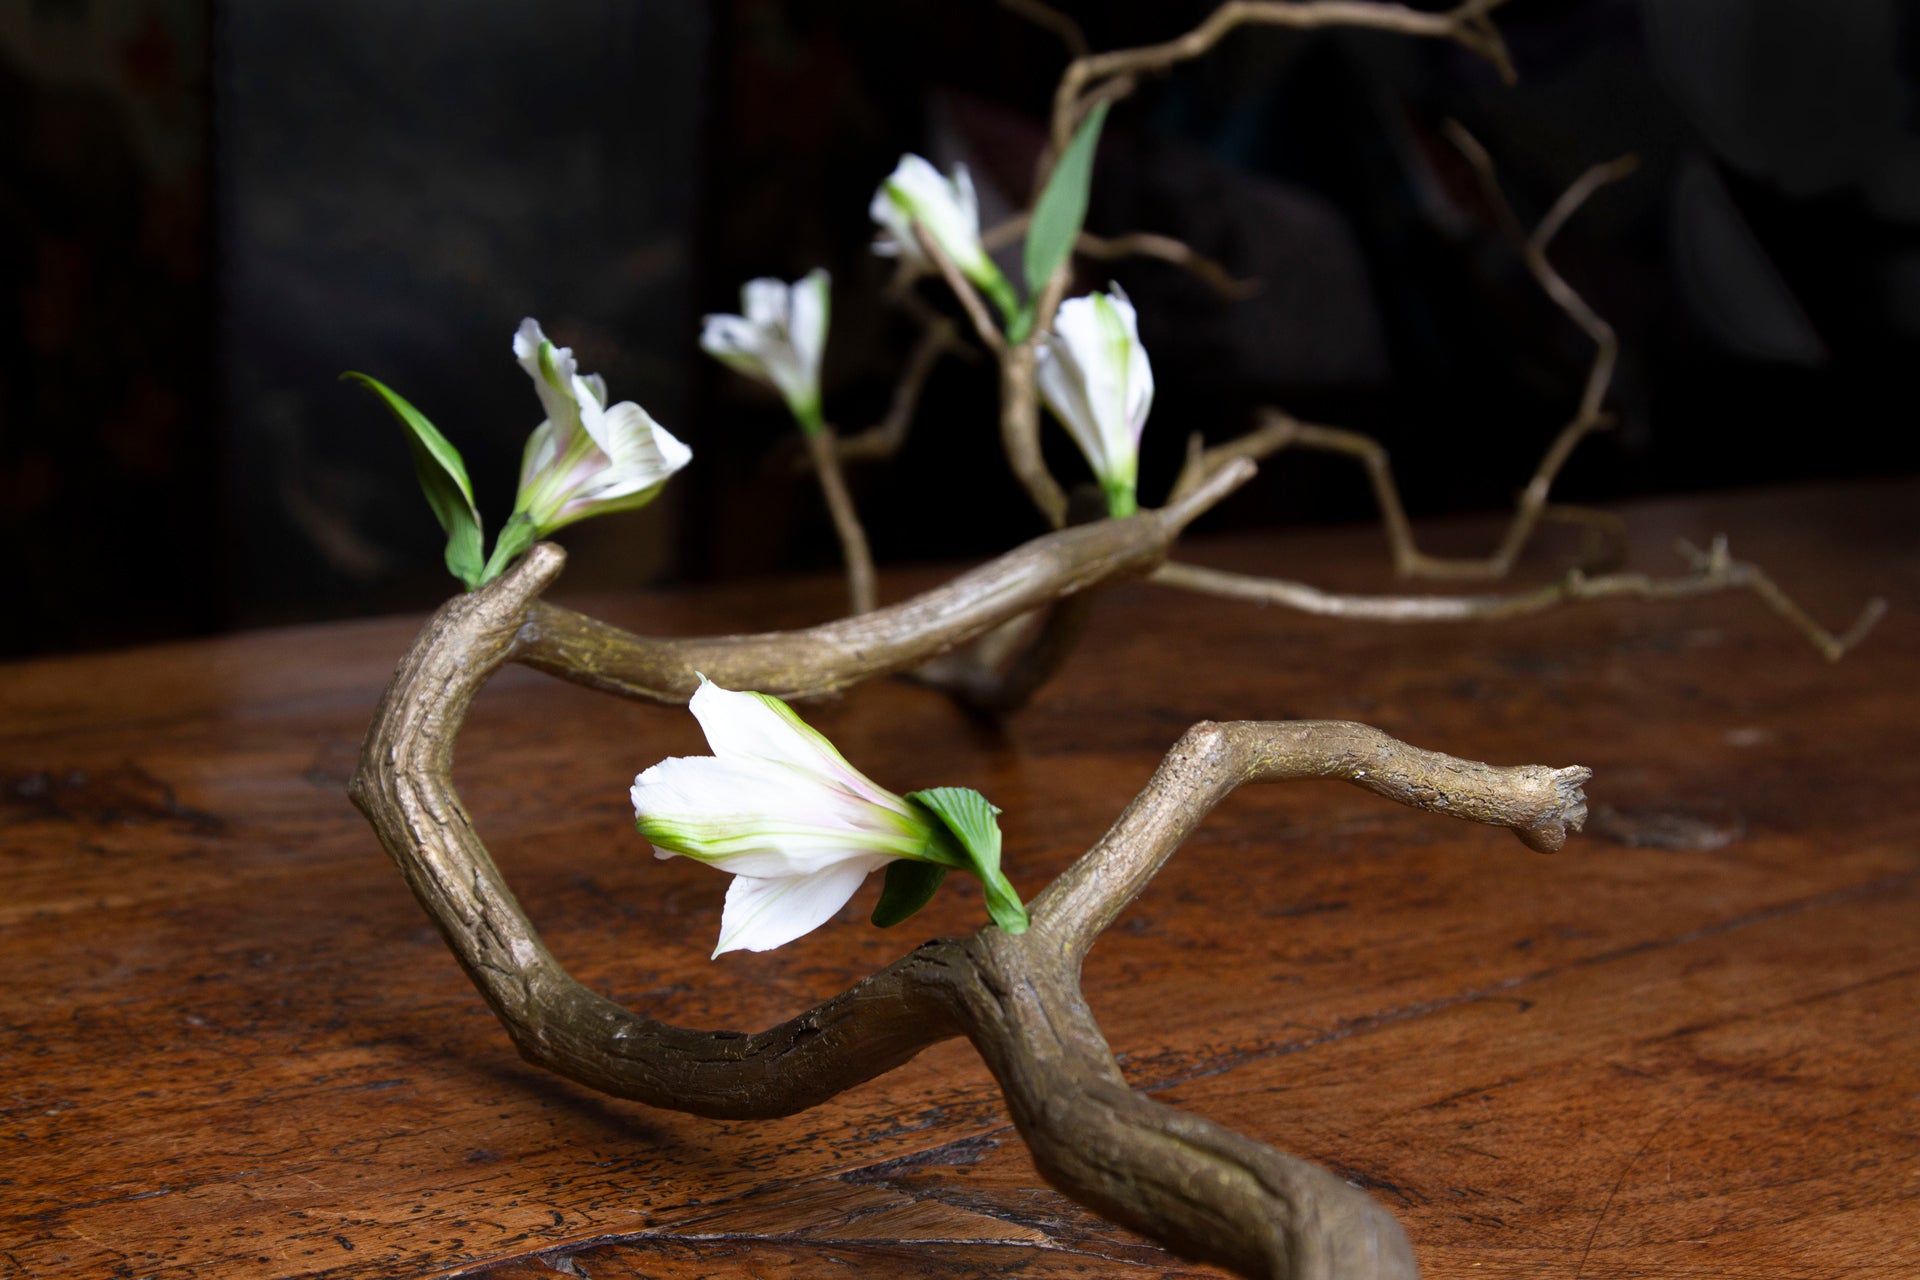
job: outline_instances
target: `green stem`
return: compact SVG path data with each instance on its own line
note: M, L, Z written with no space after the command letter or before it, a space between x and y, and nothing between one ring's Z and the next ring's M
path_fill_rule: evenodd
M522 554L539 539L539 530L525 512L515 512L497 536L493 552L481 573L477 586L491 581L502 573Z

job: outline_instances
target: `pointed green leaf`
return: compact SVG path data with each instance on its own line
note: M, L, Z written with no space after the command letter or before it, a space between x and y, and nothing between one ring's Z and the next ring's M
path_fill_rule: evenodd
M902 858L888 864L881 896L872 913L871 922L880 928L888 928L900 923L915 914L931 900L947 874L947 867Z
M341 379L356 381L378 395L405 429L414 460L416 474L428 502L448 538L445 558L448 569L470 589L483 580L482 526L461 454L413 405L378 380L357 372L346 372Z
M1017 893L1000 869L1002 838L996 816L1000 811L975 790L953 787L941 787L911 793L905 798L920 804L941 820L963 848L973 873L981 880L989 913L997 925L1011 935L1025 932L1029 920Z
M1110 104L1102 101L1089 113L1056 164L1046 186L1035 203L1024 249L1024 265L1029 294L1038 295L1056 270L1067 261L1084 225L1097 142Z

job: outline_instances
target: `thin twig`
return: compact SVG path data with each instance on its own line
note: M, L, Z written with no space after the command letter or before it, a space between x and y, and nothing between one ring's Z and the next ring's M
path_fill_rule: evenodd
M1596 353L1573 421L1598 419L1602 400L1612 379L1619 352L1616 332L1560 275L1547 257L1548 247L1561 228L1594 192L1631 174L1640 164L1637 156L1627 155L1588 168L1564 191L1531 234L1523 234L1485 148L1456 121L1447 121L1442 127L1474 171L1500 228L1521 254L1529 272L1551 300L1595 343Z
M1387 533L1396 572L1403 576L1447 580L1492 580L1508 576L1543 519L1577 520L1600 530L1612 527L1604 513L1573 515L1565 507L1548 517L1551 486L1579 443L1588 435L1612 425L1601 406L1617 365L1618 343L1614 330L1560 276L1546 255L1553 236L1594 192L1632 172L1638 162L1632 155L1589 168L1564 192L1532 235L1524 234L1495 176L1489 155L1458 123L1448 121L1447 132L1478 175L1488 203L1504 236L1513 242L1538 287L1594 342L1594 353L1575 414L1558 433L1517 500L1514 514L1494 551L1483 557L1437 557L1419 550L1401 502L1386 453L1378 443L1353 431L1303 424L1276 410L1264 410L1260 427L1243 439L1203 451L1190 446L1187 465L1175 487L1176 493L1210 466L1234 457L1260 458L1294 445L1357 456L1366 468Z
M1402 5L1361 0L1230 0L1184 36L1156 45L1079 57L1069 65L1056 90L1051 125L1053 155L1062 154L1091 96L1101 90L1103 82L1167 70L1177 64L1203 55L1231 31L1248 24L1294 28L1357 27L1452 40L1490 60L1509 83L1515 76L1504 42L1488 16L1504 0L1471 0L1443 13L1422 12Z
M1147 257L1166 262L1190 273L1208 285L1222 298L1231 301L1243 300L1259 293L1263 285L1257 278L1236 278L1217 261L1199 253L1180 240L1151 232L1132 232L1105 238L1083 233L1076 242L1076 251L1086 257L1107 260L1129 257Z
M1028 338L1000 350L1000 439L1011 470L1049 525L1057 530L1065 526L1068 510L1067 494L1046 465L1040 442L1040 402L1037 384L1038 343L1044 337L1052 312L1045 312L1045 319L1037 319Z
M1373 438L1352 430L1302 422L1279 410L1262 409L1256 430L1219 446L1204 449L1197 433L1189 439L1188 456L1172 492L1178 497L1216 468L1238 458L1261 460L1292 446L1340 454L1358 459L1366 472L1385 531L1395 572L1402 577L1459 580L1500 578L1509 573L1540 520L1585 524L1603 536L1605 542L1583 566L1590 569L1617 561L1624 544L1624 526L1615 514L1582 508L1550 507L1544 500L1553 479L1585 435L1605 427L1605 418L1577 420L1565 426L1549 447L1512 518L1496 552L1486 557L1439 557L1420 551L1396 484L1388 451Z
M1040 0L998 0L1002 7L1053 33L1066 45L1070 56L1083 57L1089 53L1090 47L1080 26L1072 17Z
M1572 602L1624 597L1654 600L1675 600L1733 590L1749 590L1798 631L1829 661L1836 661L1868 634L1887 609L1884 599L1873 597L1846 631L1835 634L1818 624L1757 565L1728 558L1724 539L1717 539L1710 553L1682 546L1692 563L1687 574L1663 578L1633 571L1590 576L1575 569L1553 582L1517 592L1468 595L1375 595L1334 593L1303 583L1169 562L1151 576L1156 583L1204 594L1281 606L1316 615L1360 621L1399 623L1486 621L1539 614Z
M823 425L816 430L803 432L806 448L822 490L842 552L849 592L850 610L854 615L873 611L877 602L873 560L866 535L845 480L836 434L831 427Z
M997 354L1006 349L1005 341L978 292L939 245L916 221L913 225L914 232L922 249L961 304L982 343Z
M1105 238L1082 231L1076 242L1075 252L1084 257L1102 260L1113 260L1128 257L1147 257L1166 262L1190 273L1207 284L1224 299L1231 301L1243 300L1259 292L1263 285L1257 278L1236 278L1218 261L1200 253L1178 239L1150 232L1131 232ZM982 232L982 245L991 253L1018 241L1030 225L1031 213L1021 212Z
M955 325L944 316L933 316L915 345L897 384L886 415L876 424L856 434L839 438L837 445L838 455L842 461L865 461L892 457L903 445L908 435L927 381L943 356L950 354L972 354L973 349L963 345Z

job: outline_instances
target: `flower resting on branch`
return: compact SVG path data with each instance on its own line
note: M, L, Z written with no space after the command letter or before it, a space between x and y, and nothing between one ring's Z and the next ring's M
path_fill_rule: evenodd
M686 856L732 873L714 956L733 950L769 951L821 926L848 902L871 871L891 865L875 923L894 924L926 903L949 868L965 869L981 877L994 919L1011 933L1025 930L1026 914L999 868L999 835L992 806L974 792L949 787L902 797L874 784L781 700L759 693L730 691L705 680L688 704L707 737L713 756L668 758L636 777L630 792L638 830L654 845L656 857Z
M691 450L631 400L607 406L607 387L601 375L580 375L571 349L552 345L535 319L524 319L513 339L514 355L532 379L547 416L530 435L524 449L514 513L498 538L485 577L492 578L536 540L581 519L644 506L655 499L668 479L691 460Z

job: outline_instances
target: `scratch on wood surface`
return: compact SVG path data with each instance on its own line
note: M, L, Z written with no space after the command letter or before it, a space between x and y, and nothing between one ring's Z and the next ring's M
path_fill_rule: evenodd
M1602 1226L1606 1223L1614 1202L1632 1171L1647 1154L1659 1137L1676 1121L1695 1109L1696 1103L1690 1103L1669 1113L1645 1138L1623 1166L1611 1186L1589 1233L1573 1276L1573 1280L1581 1280Z

